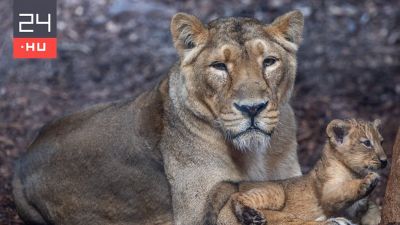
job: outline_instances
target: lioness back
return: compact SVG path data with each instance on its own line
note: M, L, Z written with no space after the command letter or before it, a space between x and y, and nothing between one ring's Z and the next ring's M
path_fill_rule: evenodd
M146 92L135 100L99 105L89 109L60 119L44 127L36 139L29 148L27 154L22 157L16 165L16 170L14 178L14 196L19 214L24 220L40 224L45 224L55 220L59 224L99 224L102 220L105 225L113 221L125 221L129 223L136 221L146 221L147 217L165 217L170 221L170 203L168 185L164 172L161 156L157 147L163 125L161 120L162 106L162 97L156 92ZM105 218L99 218L99 211L104 213Z

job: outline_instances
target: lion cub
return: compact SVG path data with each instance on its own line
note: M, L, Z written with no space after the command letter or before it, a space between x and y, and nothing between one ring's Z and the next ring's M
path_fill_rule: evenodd
M368 122L353 119L349 120L334 120L328 124L326 131L328 138L321 158L310 172L303 176L285 180L268 182L247 182L239 184L239 192L232 195L232 203L237 217L242 224L250 225L265 224L267 220L269 224L352 224L348 220L341 218L325 220L344 210L356 212L362 209L354 209L364 204L365 210L361 220L361 224L378 224L380 220L380 211L376 204L366 198L378 183L379 175L371 171L386 167L387 158L381 146L382 138L378 130L380 121Z

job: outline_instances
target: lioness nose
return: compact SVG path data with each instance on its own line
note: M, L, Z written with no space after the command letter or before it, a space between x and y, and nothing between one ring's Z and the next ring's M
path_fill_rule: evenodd
M242 112L243 113L247 114L250 117L254 117L258 115L261 111L265 109L268 103L269 102L261 102L263 103L259 103L251 105L241 105L234 103L235 108Z
M384 160L380 160L381 166L381 168L385 168L387 165L387 161L385 158Z

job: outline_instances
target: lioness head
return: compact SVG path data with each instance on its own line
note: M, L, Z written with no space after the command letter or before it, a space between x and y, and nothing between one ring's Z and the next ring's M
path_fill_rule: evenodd
M288 101L294 84L296 69L296 52L300 43L303 26L303 15L298 11L294 11L277 18L272 24L265 24L255 19L247 18L223 18L212 21L206 25L202 24L195 16L179 13L174 16L171 23L171 28L174 44L180 56L179 70L183 87L179 94L183 100L183 105L200 118L210 123L215 127L221 130L225 136L238 150L263 150L267 149L270 137L279 122L279 115L280 107Z
M376 120L373 122L369 122L351 119L353 120L334 120L328 124L326 132L329 138L329 142L337 152L340 160L355 172L360 173L370 170L375 170L380 168L384 168L387 164L387 157L382 147L382 143L383 139L378 129L380 125L380 121Z

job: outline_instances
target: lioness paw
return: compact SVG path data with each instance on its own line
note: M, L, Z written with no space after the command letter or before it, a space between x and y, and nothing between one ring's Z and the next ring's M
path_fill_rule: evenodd
M359 192L360 196L365 196L369 195L376 186L377 186L379 179L380 176L376 173L375 172L371 172L364 178L360 186Z
M326 221L326 225L355 225L355 224L345 218L341 217L337 217L339 218L333 218L329 219Z
M244 207L242 213L242 221L241 219L242 224L247 225L266 225L267 223L262 213L254 209L248 207Z

